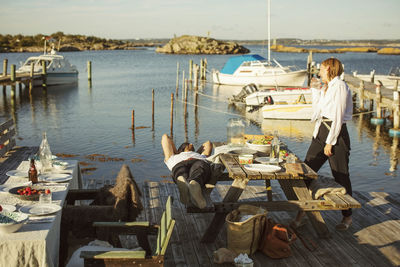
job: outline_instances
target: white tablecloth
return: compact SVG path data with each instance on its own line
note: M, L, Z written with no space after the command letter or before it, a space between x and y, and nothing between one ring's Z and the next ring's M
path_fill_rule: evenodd
M46 217L53 218L53 222L41 223L28 223L23 225L17 232L9 234L0 234L0 266L5 266L9 267L16 266L58 266L58 261L60 234L61 209L56 215ZM73 189L82 188L82 178L78 162L70 159L68 168L63 172L72 172L72 180L67 183L52 184L48 186L52 192L53 204L63 205L69 189ZM0 204L11 204L16 205L17 209L22 206L37 203L20 199L8 193L1 192L0 195ZM27 178L14 177L10 177L3 186L18 186L28 181ZM20 170L27 170L29 166L29 161L23 161L18 168Z

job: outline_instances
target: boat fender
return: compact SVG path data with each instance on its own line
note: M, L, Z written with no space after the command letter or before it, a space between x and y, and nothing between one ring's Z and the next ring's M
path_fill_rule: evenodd
M264 103L271 105L274 104L274 101L271 95L269 95L264 98Z

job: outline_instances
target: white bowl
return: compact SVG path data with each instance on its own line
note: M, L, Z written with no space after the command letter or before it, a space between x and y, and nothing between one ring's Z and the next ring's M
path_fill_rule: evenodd
M12 233L18 231L27 220L28 220L29 216L26 214L19 212L11 212L3 211L5 212L0 212L0 233Z
M271 153L272 145L270 144L263 145L261 144L252 144L251 141L247 141L246 144L249 148L260 152L267 153Z
M60 170L65 170L68 166L69 165L68 162L62 161L53 161L53 168Z

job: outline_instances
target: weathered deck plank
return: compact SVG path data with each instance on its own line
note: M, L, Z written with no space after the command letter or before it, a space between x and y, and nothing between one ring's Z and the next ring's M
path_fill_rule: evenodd
M331 239L320 239L316 237L309 221L299 229L302 235L311 239L319 246L316 251L310 252L297 240L293 245L293 255L287 259L275 260L271 259L259 252L251 256L255 262L254 266L350 266L395 266L400 264L400 221L399 217L400 209L400 194L377 192L372 193L354 192L353 197L362 204L362 208L354 210L354 222L347 232L335 232L335 225L341 218L341 211L324 211L322 214L332 235ZM179 202L179 193L174 183L163 183L151 182L143 184L143 193L145 210L144 215L151 221L157 221L161 214L163 205L169 195L173 196L174 200L172 213L177 222L177 226L171 239L169 248L166 254L166 266L232 266L228 264L222 265L213 264L213 251L221 247L226 247L226 227L220 232L214 243L201 243L200 240L212 218L212 214L204 214L200 213L188 214L184 205ZM245 190L239 200L250 200L267 199L265 186L249 185ZM279 222L286 224L295 216L294 212L275 211L268 213L268 216ZM218 184L211 194L212 201L221 201L229 186ZM286 199L278 185L273 184L273 200L282 200Z

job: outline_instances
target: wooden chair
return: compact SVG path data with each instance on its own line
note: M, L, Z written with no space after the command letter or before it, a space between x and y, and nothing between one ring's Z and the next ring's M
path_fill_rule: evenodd
M172 199L170 195L167 201L165 210L162 215L160 225L152 225L148 222L96 222L92 225L96 227L106 227L120 229L121 234L145 234L147 238L138 241L142 248L148 246L142 243L148 243L147 235L152 234L157 234L157 242L155 251L150 255L146 250L132 251L82 251L79 257L84 258L84 265L87 266L164 266L164 256L175 225L175 221L171 215L171 205Z
M26 160L32 155L38 151L38 147L24 147L16 146L16 131L14 123L12 119L10 119L0 124L0 179L0 184L2 184L9 178L6 176L6 172L17 168L21 161Z

